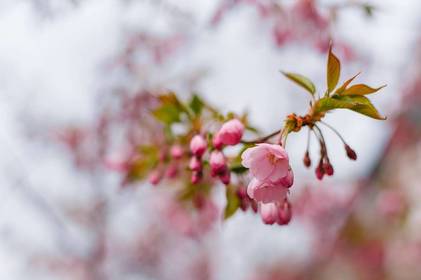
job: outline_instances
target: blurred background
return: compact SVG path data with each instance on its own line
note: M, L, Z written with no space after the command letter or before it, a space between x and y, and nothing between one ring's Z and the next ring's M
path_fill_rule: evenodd
M0 279L244 279L248 280L339 279L421 279L421 239L419 233L421 226L421 1L248 0L0 0L0 198ZM388 121L380 122L343 110L327 117L325 121L336 127L359 155L358 162L351 162L346 158L342 143L330 131L325 132L336 175L321 182L301 164L307 138L306 133L290 136L288 149L297 180L291 194L295 216L288 227L265 226L258 215L240 211L227 222L218 217L224 204L223 186L216 187L212 194L216 202L211 210L189 225L189 232L179 226L185 215L164 189L154 189L147 183L121 190L121 173L106 167L104 160L121 156L130 137L145 137L153 131L144 115L148 105L147 92L174 89L183 99L197 91L209 102L225 111L249 112L250 119L264 134L278 129L286 115L293 112L304 114L308 104L308 95L280 75L279 70L302 73L322 88L325 82L326 51L331 39L342 62L342 77L350 77L361 71L360 81L374 86L389 85L372 99ZM109 117L117 115L118 121L111 122ZM317 155L315 142L311 152Z

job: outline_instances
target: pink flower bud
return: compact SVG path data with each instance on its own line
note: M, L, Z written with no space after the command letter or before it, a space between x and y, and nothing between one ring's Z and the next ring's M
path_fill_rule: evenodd
M150 175L148 179L149 179L149 182L153 185L158 185L161 180L162 179L161 174L158 170L154 170Z
M244 132L244 126L240 121L236 119L233 119L223 124L221 128L217 133L214 138L213 145L218 149L222 148L222 145L236 145L240 142Z
M241 199L243 199L248 198L247 191L246 187L242 186L240 186L237 190L236 192L238 197Z
M194 184L196 184L200 182L203 176L203 175L201 171L193 171L191 179L191 183Z
M170 164L166 170L165 175L168 178L172 179L176 177L178 173L178 166L175 164Z
M202 163L200 159L198 157L194 156L193 156L190 161L189 166L190 170L195 171L201 171L202 167Z
M278 209L275 203L269 203L265 204L263 203L261 204L260 205L260 214L262 219L265 224L272 225L278 220Z
M287 199L285 199L283 203L281 205L278 210L278 218L277 223L280 225L286 225L290 223L292 216L292 209L291 205Z
M226 185L229 185L231 180L231 173L227 168L226 171L222 174L219 176L222 183Z
M175 145L171 147L171 151L170 151L172 158L177 160L182 158L184 153L183 148L179 145Z
M325 171L324 171L322 162L320 162L315 171L317 179L320 180L322 180L325 174Z
M211 172L213 176L220 175L226 171L227 167L227 161L224 155L221 151L216 150L211 153L209 163L210 163L211 171Z
M345 149L348 157L349 158L352 160L357 160L357 155L355 151L348 145L345 145Z
M224 144L223 143L220 135L218 134L216 134L213 138L212 143L214 148L219 150L222 149Z
M190 143L190 149L193 155L200 157L204 154L207 148L207 143L203 136L199 135L197 135L193 137Z
M254 213L257 213L258 211L258 205L256 201L255 200L251 200L251 207Z
M303 161L304 164L307 168L311 166L311 159L309 155L309 154L308 150L305 154Z
M328 176L333 176L334 172L334 168L333 167L330 163L331 162L326 162L323 164L323 168L325 172Z

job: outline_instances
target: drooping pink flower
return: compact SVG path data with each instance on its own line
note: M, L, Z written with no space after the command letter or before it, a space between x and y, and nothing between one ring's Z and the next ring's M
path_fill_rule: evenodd
M207 143L203 136L199 135L197 135L193 137L190 143L190 149L193 155L200 157L204 154L207 148Z
M247 193L249 197L259 202L266 203L276 202L281 201L286 198L287 193L288 189L279 183L275 183L268 181L260 181L255 178L253 178L249 184L247 189Z
M261 204L260 207L260 214L262 219L265 224L272 225L278 220L278 208L276 204L274 203L268 203L266 204Z
M209 162L210 164L212 176L221 175L227 168L227 162L226 158L222 152L217 150L216 150L211 153Z
M237 119L233 119L223 124L219 131L216 134L213 140L213 144L216 149L221 149L223 145L237 145L241 140L243 136L244 130L244 125Z
M289 158L287 153L283 147L278 145L263 143L251 148L247 149L242 155L242 165L245 167L250 169L250 173L260 182L265 182L269 181L274 183L279 181L279 180L287 175L289 168Z

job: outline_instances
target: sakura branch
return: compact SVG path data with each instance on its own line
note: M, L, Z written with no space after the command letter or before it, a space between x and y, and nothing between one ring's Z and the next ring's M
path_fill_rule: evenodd
M331 129L343 143L347 156L352 160L356 160L358 156L336 129L323 121L326 114L338 109L347 109L378 120L385 120L366 96L377 92L385 86L374 88L364 84L351 84L358 74L339 85L341 64L330 47L328 51L326 89L322 94L318 93L313 82L304 76L296 73L282 72L286 77L310 93L311 101L307 114L302 116L292 113L285 118L283 127L266 136L261 136L252 141L243 139L245 133L258 134L256 129L249 123L247 115L223 114L196 95L186 102L179 99L174 92L160 95L158 105L149 112L162 124L164 142L138 146L137 153L128 166L125 182L134 182L148 178L151 185L157 185L165 180L179 182L173 185L179 195L179 199L186 205L199 210L203 202L210 199L210 191L219 181L226 186L227 204L225 210L225 218L229 218L240 208L244 211L250 208L255 212L259 212L265 224L287 225L292 217L292 206L288 199L289 192L294 182L294 173L290 165L286 146L289 133L300 133L304 127L308 128L308 142L313 134L320 145L320 153L315 170L316 177L321 180L326 176L334 176L334 168L331 163L327 145L321 126ZM306 167L312 166L308 143L303 162ZM234 154L228 152L226 147L238 147L238 152Z

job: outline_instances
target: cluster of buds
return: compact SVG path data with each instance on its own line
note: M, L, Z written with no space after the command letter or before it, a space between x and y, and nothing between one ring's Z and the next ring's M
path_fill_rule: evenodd
M239 205L239 206L243 212L247 211L250 207L252 209L254 213L257 213L258 211L258 206L257 202L253 199L250 198L247 193L247 188L244 186L239 186L236 192L236 194L240 202Z
M190 145L191 156L189 167L192 172L191 182L195 184L199 182L203 176L203 157L208 150L210 150L209 159L209 163L211 170L211 176L220 179L223 184L228 185L231 180L231 173L228 166L226 157L223 152L223 148L226 146L233 146L239 144L244 134L244 125L237 119L232 119L223 124L222 126L212 139L212 145L209 145L204 136L199 134L194 136L191 140Z
M161 181L161 180L165 178L172 179L176 178L179 172L179 168L180 162L183 158L185 154L184 150L182 146L178 144L175 144L170 147L169 153L165 151L161 152L159 156L159 163L157 167L150 173L149 178L149 182L153 185L158 185Z
M330 176L334 176L334 169L331 163L328 155L327 150L326 144L321 130L314 124L312 129L319 141L320 147L320 159L316 167L315 172L317 179L322 180L325 175ZM357 155L355 151L348 145L338 131L329 125L323 122L321 122L331 129L341 140L344 144L345 150L347 155L349 159L353 160L357 160ZM309 142L303 160L304 165L308 168L310 167L312 162L309 153Z

